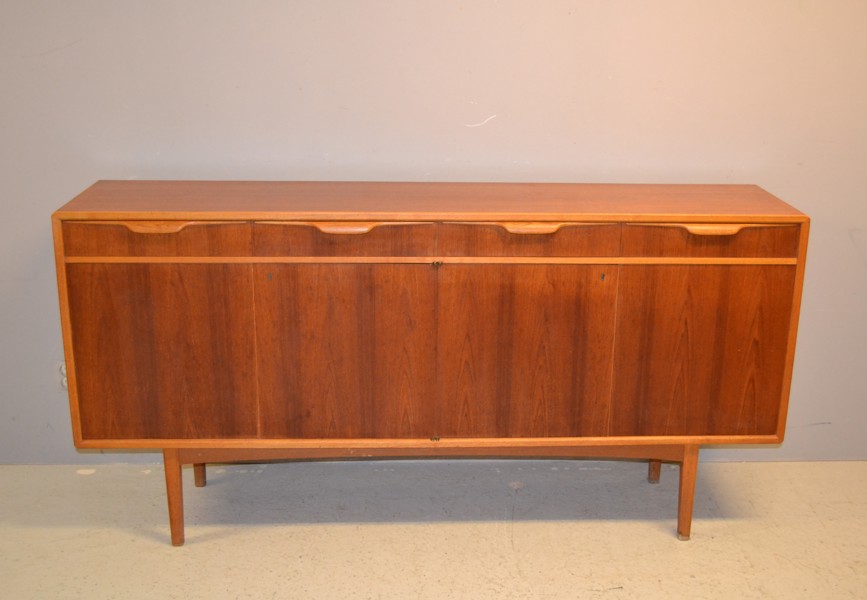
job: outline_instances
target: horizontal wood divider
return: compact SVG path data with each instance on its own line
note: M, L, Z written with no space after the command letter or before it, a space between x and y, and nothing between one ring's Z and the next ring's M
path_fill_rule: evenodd
M435 453L447 449L461 450L469 455L490 450L509 451L528 450L527 455L532 455L532 450L550 447L575 448L603 447L608 449L627 446L661 446L706 444L710 445L729 444L772 444L782 442L781 438L775 435L728 435L724 436L666 436L559 438L446 438L435 441L426 438L388 439L258 439L254 438L232 439L117 439L81 440L77 447L84 448L117 448L152 449L175 448L182 449L199 448L313 450L332 449L377 449L398 451L413 450L429 450Z
M270 264L274 263L351 264L438 264L551 264L626 265L630 264L653 265L797 265L797 258L758 258L678 257L499 257L425 256L421 257L383 256L324 256L280 257L256 256L244 257L204 256L71 256L64 259L67 264L95 264L118 263L133 264L137 263L150 264L166 263L171 264Z
M256 462L270 460L338 459L365 458L474 458L594 458L681 461L684 454L684 444L656 446L639 445L631 446L561 446L501 448L478 448L471 450L459 447L439 449L423 448L335 448L331 447L286 449L282 448L178 448L181 463Z

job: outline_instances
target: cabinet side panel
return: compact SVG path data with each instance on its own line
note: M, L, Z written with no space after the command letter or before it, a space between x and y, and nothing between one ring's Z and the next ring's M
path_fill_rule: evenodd
M81 423L75 373L75 364L70 324L69 303L67 280L67 268L64 251L62 222L57 217L52 216L52 225L60 315L63 343L64 357L67 370L68 393L73 439L76 446L81 446Z
M436 404L431 396L435 386L435 270L429 265L306 265L263 265L255 268L262 436L266 438L383 438L431 437Z
M783 398L787 344L795 275L795 266L744 266L656 266L626 267L622 268L616 339L612 435L775 435Z
M609 266L514 265L446 265L440 269L438 373L441 400L438 435L461 437L552 437L604 436L608 433L612 343L618 268Z
M800 312L802 291L804 281L809 233L810 225L809 220L805 220L800 226L798 257L798 266L795 278L789 335L785 372L784 377L783 400L777 435L781 443L785 436L791 385Z
M68 264L69 305L82 433L84 440L117 439L256 437L256 413L252 294L249 266L233 265L119 264Z

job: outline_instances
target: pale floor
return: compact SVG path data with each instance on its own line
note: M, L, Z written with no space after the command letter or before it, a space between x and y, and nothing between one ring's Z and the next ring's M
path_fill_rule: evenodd
M867 598L867 462L809 463L700 463L692 541L679 542L675 535L677 469L666 465L660 485L647 484L643 463L586 461L450 461L330 463L210 466L208 488L193 488L191 470L185 469L186 545L177 549L169 544L163 473L160 465L64 466L0 466L0 598L120 599L223 598L445 599L666 598Z

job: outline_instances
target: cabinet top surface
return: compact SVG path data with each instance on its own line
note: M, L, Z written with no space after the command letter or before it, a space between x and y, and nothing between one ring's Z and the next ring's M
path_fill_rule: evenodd
M230 181L98 181L56 212L54 217L63 220L100 219L198 219L221 220L241 219L398 220L536 220L627 221L800 222L808 219L805 215L759 187L751 185L499 183L323 182Z

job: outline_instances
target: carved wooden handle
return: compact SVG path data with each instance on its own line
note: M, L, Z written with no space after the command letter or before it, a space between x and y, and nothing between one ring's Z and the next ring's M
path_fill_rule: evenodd
M260 221L259 224L273 225L313 227L323 233L337 235L356 235L365 234L380 226L397 226L416 225L425 224L421 222L406 222L402 221L396 222L361 221Z
M641 226L660 227L664 227L671 228L675 227L683 229L692 235L705 236L730 236L735 235L745 228L760 226L755 224L725 223L721 224L717 223L642 223Z
M124 221L116 224L122 224L129 230L134 233L145 234L174 234L179 232L188 226L197 224L200 222L190 221Z
M457 224L466 225L491 226L497 226L503 229L509 233L523 235L541 235L554 233L567 226L581 225L586 226L595 225L595 223L553 222L535 222L525 221L509 222L492 221L488 222L461 222Z
M514 234L522 234L539 235L555 233L565 226L570 225L569 223L535 222L500 222L495 224L497 224L508 232Z
M748 225L742 224L684 224L680 226L687 230L691 235L708 236L730 236L735 235Z
M314 227L318 230L323 233L335 235L356 235L368 233L377 227L384 224L377 222L312 222L308 224Z

